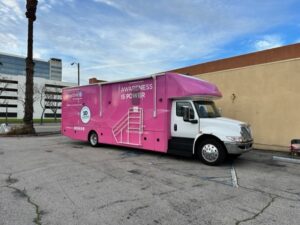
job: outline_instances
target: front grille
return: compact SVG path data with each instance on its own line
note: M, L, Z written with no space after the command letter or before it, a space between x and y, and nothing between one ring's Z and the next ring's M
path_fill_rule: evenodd
M249 127L243 126L241 128L241 135L244 141L248 141L252 140L251 131Z

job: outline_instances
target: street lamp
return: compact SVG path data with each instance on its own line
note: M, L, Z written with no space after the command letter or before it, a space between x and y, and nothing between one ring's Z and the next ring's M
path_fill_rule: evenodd
M80 86L80 63L74 62L72 62L71 65L72 66L76 64L77 66L77 68L78 72L77 70L78 74L78 86Z
M7 102L5 102L6 101L8 100L6 98L5 100L3 103L5 104L6 103L6 126L7 124ZM1 61L0 64L1 67L3 65ZM1 95L1 91L0 93ZM4 86L4 88L5 88L5 87Z
M5 124L8 125L8 102L6 98L3 102L3 106L5 103L6 107L6 114L5 112L6 116L5 122L6 120ZM3 88L2 86L4 92L7 86L7 83L6 86L5 84ZM3 65L3 64L1 61L0 64L1 68ZM0 94L1 96L1 91Z
M7 127L8 123L8 102L6 98L4 102L6 106L6 119L5 120L6 122L5 123Z

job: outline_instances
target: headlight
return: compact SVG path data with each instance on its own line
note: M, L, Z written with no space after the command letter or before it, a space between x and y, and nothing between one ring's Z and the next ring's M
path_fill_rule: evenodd
M246 141L252 140L251 130L249 125L245 126L241 126L241 135L243 140Z
M242 137L238 136L227 136L226 138L231 141L234 142L243 142L243 141Z

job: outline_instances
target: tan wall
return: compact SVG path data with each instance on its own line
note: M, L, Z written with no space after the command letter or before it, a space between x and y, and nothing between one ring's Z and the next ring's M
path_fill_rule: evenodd
M247 122L251 124L253 134L255 143L255 148L275 150L281 150L288 151L288 147L292 138L300 138L300 58L296 59L252 66L229 70L202 74L195 76L215 83L223 94L223 98L216 101L217 106L222 108L223 115L232 118Z

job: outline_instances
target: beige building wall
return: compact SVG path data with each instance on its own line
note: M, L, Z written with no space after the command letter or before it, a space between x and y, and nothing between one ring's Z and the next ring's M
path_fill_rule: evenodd
M234 69L220 71L196 75L196 77L210 81L216 84L222 93L224 98L216 101L217 106L221 108L224 116L247 122L251 124L255 144L254 147L260 149L280 150L287 151L290 144L291 139L296 138L300 138L300 58L255 65Z

